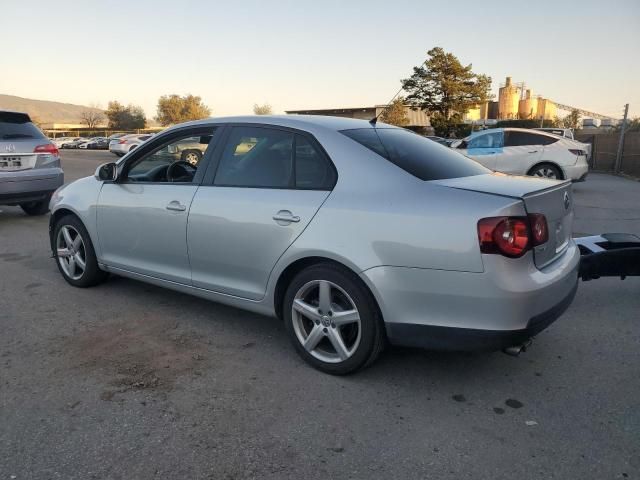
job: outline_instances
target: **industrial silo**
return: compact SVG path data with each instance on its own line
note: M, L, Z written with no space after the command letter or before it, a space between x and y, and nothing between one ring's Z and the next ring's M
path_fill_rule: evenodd
M532 119L537 118L537 111L538 103L537 99L533 98L532 99L531 90L527 88L525 98L519 101L519 119Z
M547 120L554 119L557 115L557 108L554 102L548 99L540 97L538 98L537 115L538 118L543 118Z
M520 98L520 93L518 88L512 84L511 77L506 77L506 82L504 86L499 89L499 119L514 119L518 117L519 102Z

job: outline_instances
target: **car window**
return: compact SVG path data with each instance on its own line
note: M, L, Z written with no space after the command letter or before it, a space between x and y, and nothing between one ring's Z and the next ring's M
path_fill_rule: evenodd
M36 139L46 139L45 135L32 123L29 121L24 121L26 116L17 116L13 117L8 115L0 115L0 141L5 140Z
M547 144L553 143L559 139L549 136L535 133L514 131L508 131L506 134L505 145L506 147L515 146L546 145Z
M214 129L206 129L196 134L195 132L186 133L182 136L176 137L134 160L126 167L125 181L136 182L154 182L191 183L207 151L211 146Z
M499 132L485 133L481 134L470 137L468 141L468 149L501 148L503 147L503 140L504 136L502 131L497 131Z
M294 183L293 174L293 150L294 134L276 129L256 127L234 127L225 146L214 181L214 185L262 188L292 188Z
M343 130L343 134L371 150L414 176L423 180L432 180L464 177L489 173L490 171L473 160L451 149L408 130L396 128L369 128L365 129Z
M336 179L336 175L335 171L327 157L320 152L308 139L301 135L296 135L295 146L295 178L296 188L303 189L330 189L334 186Z

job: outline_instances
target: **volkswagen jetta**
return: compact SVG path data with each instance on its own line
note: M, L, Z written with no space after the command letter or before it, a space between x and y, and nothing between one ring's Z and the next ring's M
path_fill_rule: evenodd
M297 351L307 362L326 372L343 375L373 362L386 343L427 348L465 350L494 350L522 344L561 315L573 299L577 287L580 253L571 235L573 216L571 182L496 174L460 153L404 129L373 122L317 116L271 116L210 119L178 125L148 140L116 162L100 166L93 177L83 178L57 190L51 202L50 238L55 261L66 282L78 287L97 285L111 272L282 319ZM185 143L195 155L185 160L179 153Z

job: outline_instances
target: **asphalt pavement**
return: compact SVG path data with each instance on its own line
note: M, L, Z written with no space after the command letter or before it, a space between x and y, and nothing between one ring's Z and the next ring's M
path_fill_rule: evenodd
M501 353L485 354L439 353L389 348L372 367L348 377L332 377L309 368L294 352L279 321L115 276L98 288L76 289L64 282L49 254L46 217L26 217L19 208L0 206L0 479L183 479L298 478L612 479L640 477L640 278L606 279L582 283L569 311L535 340L531 349L517 359ZM586 234L614 231L640 233L640 182L594 173L582 184L574 185L576 208L575 233ZM106 152L64 151L63 162L67 181L91 174L99 164L116 158Z

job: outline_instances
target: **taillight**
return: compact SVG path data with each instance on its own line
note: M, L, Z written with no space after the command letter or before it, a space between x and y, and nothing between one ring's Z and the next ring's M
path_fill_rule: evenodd
M587 154L584 150L576 149L569 149L570 153L571 153L578 156L586 156Z
M533 246L541 245L547 242L549 237L548 230L548 226L545 215L536 213L533 213L528 215L531 227L532 234Z
M34 148L34 153L46 153L54 155L59 155L59 151L55 144L42 144L44 145L39 145Z
M126 139L122 139L117 142L120 144L125 144L127 140Z
M526 217L492 217L481 219L477 226L481 253L489 254L499 254L513 258L521 257L532 247L546 243L548 239L548 230L546 218L543 214L530 214Z

